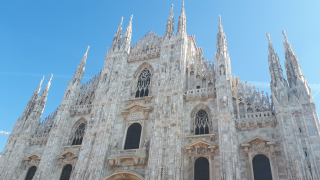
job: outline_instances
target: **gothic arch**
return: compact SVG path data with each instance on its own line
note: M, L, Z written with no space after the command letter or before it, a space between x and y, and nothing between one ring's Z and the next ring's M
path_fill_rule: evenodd
M153 74L151 65L147 64L148 65L144 65L142 64L138 69L135 74L135 78L133 80L133 88L135 92L135 98L144 97L149 96L151 87L152 80L152 74Z
M210 119L211 121L212 113L209 106L207 104L203 103L199 103L199 104L195 106L192 110L190 115L192 119L193 118L194 118L197 112L202 109L206 111L208 113L209 119L209 121Z
M135 172L127 170L119 170L121 171L117 171L109 175L105 176L102 180L120 180L124 179L125 176L127 179L134 180L144 180L143 176L142 176L139 174Z
M192 134L197 135L210 134L210 131L212 131L212 114L210 109L209 106L203 103L201 103L196 106L196 108L195 106L191 112L191 130L190 128Z
M87 128L87 120L85 118L81 118L73 125L73 129L72 127L71 132L68 143L74 145L81 145L85 132Z
M144 69L148 69L150 72L152 77L154 73L154 70L152 66L148 63L144 62L144 64L143 62L135 72L133 77L135 78L139 78L138 77L140 74Z

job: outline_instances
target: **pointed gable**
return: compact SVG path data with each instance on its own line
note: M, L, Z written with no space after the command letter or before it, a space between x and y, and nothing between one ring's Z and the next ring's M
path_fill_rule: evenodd
M246 140L241 143L241 146L245 147L246 146L250 146L250 143L256 140L266 141L264 142L269 145L273 144L277 144L276 141L276 140L269 138L258 135L256 135L254 136L253 137Z
M29 161L27 160L36 159L41 159L41 155L39 153L35 152L31 154L24 157L24 160Z
M66 150L60 154L59 155L60 158L63 158L69 156L78 157L78 153L72 150L72 149L68 149Z
M186 150L192 150L197 148L206 147L206 148L214 150L215 149L219 147L216 144L206 141L202 139L199 139L197 140L196 141L189 144L185 146Z

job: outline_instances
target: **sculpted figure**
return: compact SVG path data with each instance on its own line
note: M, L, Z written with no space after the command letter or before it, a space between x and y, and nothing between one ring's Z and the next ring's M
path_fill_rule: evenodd
M227 106L227 100L226 96L223 96L221 99L221 105L224 110Z
M118 143L116 139L114 139L114 150L117 150L118 146Z
M149 142L147 138L144 139L144 143L143 147L146 148L148 147L148 144Z

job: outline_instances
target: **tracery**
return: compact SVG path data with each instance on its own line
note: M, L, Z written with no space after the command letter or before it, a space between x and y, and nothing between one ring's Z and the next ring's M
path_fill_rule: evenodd
M81 123L74 132L71 136L70 139L72 141L72 145L81 145L83 139L84 133L85 135L85 130L86 126L85 123Z
M194 124L195 130L195 135L208 134L209 134L209 120L208 113L204 110L202 109L198 111L196 115Z
M136 98L141 97L148 96L149 92L150 82L151 74L149 70L148 69L144 69L139 76L137 86L136 96L135 96Z

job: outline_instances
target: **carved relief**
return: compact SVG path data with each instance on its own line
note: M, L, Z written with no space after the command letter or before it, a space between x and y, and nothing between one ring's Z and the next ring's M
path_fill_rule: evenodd
M153 109L153 108L148 106L141 103L136 103L138 102L129 105L121 111L121 113L124 119L127 120L134 120L143 119L147 120L149 118L149 114ZM130 119L128 119L128 118L130 114Z
M78 157L78 153L76 152L71 149L67 149L58 156L58 166L62 167L66 165L66 164L70 164L74 166L76 164Z
M36 166L37 168L39 164L41 159L41 155L37 153L33 153L27 156L22 160L24 160L23 163L24 169L25 169L31 166Z

